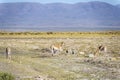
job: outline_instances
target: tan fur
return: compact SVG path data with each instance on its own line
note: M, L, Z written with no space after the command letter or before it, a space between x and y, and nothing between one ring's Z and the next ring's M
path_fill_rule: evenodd
M64 42L59 42L61 43L55 43L50 46L50 47L52 51L52 53L55 53L55 51L62 51L62 48L64 44Z
M8 47L6 49L6 59L11 59L11 49L12 48Z

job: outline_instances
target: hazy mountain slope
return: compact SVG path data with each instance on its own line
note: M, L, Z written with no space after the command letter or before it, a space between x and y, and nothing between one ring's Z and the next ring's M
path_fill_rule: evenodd
M88 2L86 3L78 3L74 4L56 3L44 4L36 3L0 3L0 27L3 28L11 28L15 27L26 28L30 28L35 27L33 28L50 27L97 27L102 26L106 27L115 26L120 26L120 8L119 8L116 6L111 5L107 3L101 2Z
M120 4L115 5L120 8Z

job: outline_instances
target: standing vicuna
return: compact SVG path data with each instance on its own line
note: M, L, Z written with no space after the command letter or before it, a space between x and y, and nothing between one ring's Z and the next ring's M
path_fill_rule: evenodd
M50 46L50 47L52 54L56 54L55 53L63 51L63 48L64 42L59 42L61 43L55 43Z
M12 60L11 59L11 49L12 48L8 47L6 49L6 59Z

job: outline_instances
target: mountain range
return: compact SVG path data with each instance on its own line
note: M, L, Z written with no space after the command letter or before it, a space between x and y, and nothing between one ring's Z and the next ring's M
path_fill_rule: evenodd
M65 29L72 30L77 29L75 30L86 29L94 29L92 28L101 29L113 29L120 30L120 5L114 5L103 2L94 1L92 2L87 2L83 3L83 2L73 4L61 3L50 3L46 4L36 3L23 2L15 3L0 3L0 29L37 29L42 29L46 30L50 29L54 31L55 30L61 30Z

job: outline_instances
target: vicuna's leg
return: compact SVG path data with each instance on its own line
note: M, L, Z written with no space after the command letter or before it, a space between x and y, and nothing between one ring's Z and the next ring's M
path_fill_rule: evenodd
M94 54L94 56L99 56L100 52L99 54L99 49L97 49Z
M54 53L55 55L56 51L53 47L51 51L53 55Z
M52 57L55 53L55 49L53 47L51 51L52 53Z

